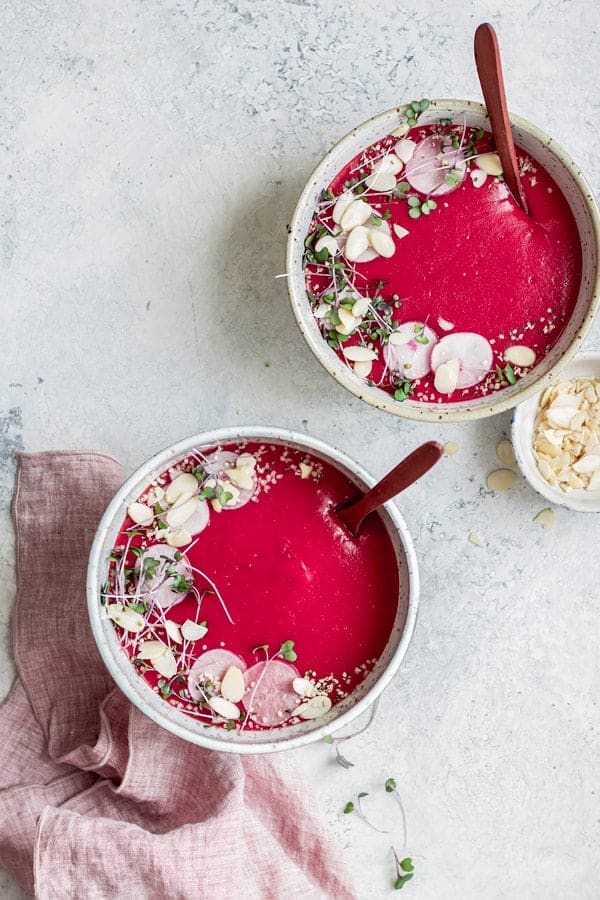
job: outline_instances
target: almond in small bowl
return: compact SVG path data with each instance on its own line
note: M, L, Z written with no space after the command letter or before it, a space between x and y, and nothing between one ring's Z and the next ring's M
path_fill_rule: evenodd
M523 474L535 490L553 503L581 512L600 512L600 352L581 353L561 370L560 376L545 389L518 406L513 416L512 439L516 460Z

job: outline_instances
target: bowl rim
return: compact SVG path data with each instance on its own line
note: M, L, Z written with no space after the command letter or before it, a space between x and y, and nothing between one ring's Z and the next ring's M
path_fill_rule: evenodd
M409 529L397 505L392 500L383 505L399 539L404 555L408 582L405 586L406 602L406 617L401 636L386 665L368 691L350 708L332 721L303 733L286 738L284 728L277 733L283 736L260 744L228 744L224 738L213 738L209 734L191 733L181 724L162 716L160 706L152 702L137 691L116 663L103 627L98 596L104 541L117 516L121 515L131 491L154 470L168 467L169 462L198 445L215 445L249 439L269 440L276 439L285 443L294 443L323 455L335 466L346 467L370 488L377 480L349 455L323 440L289 429L254 425L223 427L189 436L161 450L139 466L123 483L110 501L99 523L90 549L86 580L86 588L88 615L95 643L112 679L133 705L157 724L186 741L217 751L244 754L268 753L295 748L319 741L325 736L348 725L373 705L398 671L414 633L419 605L420 581L417 556Z
M595 514L600 514L600 496L597 509L582 506L578 504L579 497L555 489L545 481L540 474L539 481L534 482L530 476L523 452L526 443L531 444L531 436L524 426L523 417L525 413L525 406L522 402L515 408L511 422L511 440L518 468L525 479L534 491L554 505L562 507L578 513ZM600 380L600 351L590 350L579 354L569 362L573 365L578 364L594 363L598 368L597 376ZM537 405L541 396L548 386L546 386L533 397L529 397L528 401ZM568 374L569 364L561 372L560 378L554 380L567 380L571 377L577 377Z
M393 114L402 115L411 104L388 108L355 126L334 144L312 170L299 197L289 225L286 256L287 289L297 325L314 356L332 377L359 399L378 409L409 420L443 423L480 419L501 413L514 407L553 382L564 365L569 362L582 346L600 304L600 215L590 186L578 165L562 146L536 125L517 115L510 113L510 123L545 145L570 174L579 191L590 218L594 245L594 265L590 285L590 299L587 311L573 339L551 370L540 375L520 391L503 398L501 391L496 399L489 396L490 402L474 408L445 409L443 404L412 406L398 401L376 388L360 383L343 367L336 367L324 338L306 326L313 320L304 289L298 290L292 272L296 241L305 237L298 234L300 220L311 199L315 182L321 182L321 173L326 167L331 157L342 151L361 132L373 127ZM473 111L487 118L487 110L481 102L454 98L435 98L429 100L429 108L440 108L454 112Z

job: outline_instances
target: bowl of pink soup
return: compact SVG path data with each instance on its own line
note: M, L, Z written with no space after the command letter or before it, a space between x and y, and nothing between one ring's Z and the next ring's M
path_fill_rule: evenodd
M392 502L366 520L358 538L353 538L335 516L333 510L373 484L374 479L349 457L317 439L278 429L251 427L213 431L183 441L159 453L137 470L119 490L104 514L91 549L87 586L89 616L96 643L112 677L131 702L157 723L182 738L212 749L243 753L261 753L300 746L319 739L351 722L371 705L398 670L414 629L418 599L418 572L411 538L398 508Z
M531 214L520 211L506 186L483 105L463 100L421 100L381 113L351 131L330 150L312 174L300 198L291 223L287 255L288 288L297 322L314 355L335 379L365 402L398 416L425 421L454 421L493 415L511 407L549 384L581 345L594 317L600 294L598 263L600 235L598 212L590 189L574 161L549 136L519 117L512 117L520 173Z

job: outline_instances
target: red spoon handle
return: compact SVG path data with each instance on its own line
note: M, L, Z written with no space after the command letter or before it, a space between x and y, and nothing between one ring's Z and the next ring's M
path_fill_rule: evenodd
M345 508L336 511L337 516L342 520L352 533L357 533L364 518L370 513L412 484L437 463L443 454L443 446L438 442L430 441L417 448L396 466L373 487L358 500Z
M517 158L507 107L499 46L495 30L489 23L483 23L476 29L474 41L474 51L477 70L495 142L502 165L505 181L516 201L527 215L528 207L519 176Z

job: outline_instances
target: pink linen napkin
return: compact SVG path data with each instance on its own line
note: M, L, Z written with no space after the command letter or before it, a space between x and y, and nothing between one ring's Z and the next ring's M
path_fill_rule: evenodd
M19 676L0 711L0 863L13 873L25 890L44 900L103 898L182 898L265 900L288 898L332 898L350 900L355 896L340 858L340 850L315 816L311 792L287 753L252 758L212 752L187 743L158 727L129 703L112 682L93 643L85 603L85 572L91 539L106 504L124 477L117 462L96 452L21 454L13 512L17 536L18 591L14 619L14 649Z

